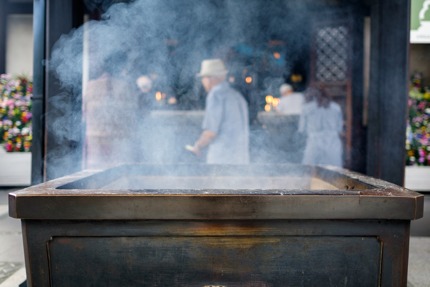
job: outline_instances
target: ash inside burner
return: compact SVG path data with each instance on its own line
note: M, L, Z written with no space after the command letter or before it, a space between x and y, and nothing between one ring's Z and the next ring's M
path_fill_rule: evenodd
M104 186L100 189L109 190L122 190L126 189L139 190L246 190L328 190L338 190L337 187L321 179L314 177L269 176L261 177L255 177L240 176L236 177L230 176L215 176L211 177L189 176L131 176L129 177L123 177Z
M355 194L363 190L374 189L372 185L362 182L353 174L343 174L338 171L316 166L290 165L265 165L231 166L191 165L143 165L124 165L98 172L93 174L57 187L57 189L68 189L91 190L95 192L126 192L130 191L142 193L159 194L280 194L336 194Z

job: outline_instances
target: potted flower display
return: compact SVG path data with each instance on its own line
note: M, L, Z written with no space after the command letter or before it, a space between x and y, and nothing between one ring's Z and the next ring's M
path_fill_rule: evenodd
M26 152L30 151L32 138L31 120L32 116L31 112L32 82L27 78L22 76L14 77L3 73L0 77L0 142L7 152Z
M426 191L430 190L430 182L429 178L430 172L430 88L423 85L423 76L419 73L415 73L412 77L408 103L409 111L406 142L406 159L405 182L405 186L408 188L421 191Z

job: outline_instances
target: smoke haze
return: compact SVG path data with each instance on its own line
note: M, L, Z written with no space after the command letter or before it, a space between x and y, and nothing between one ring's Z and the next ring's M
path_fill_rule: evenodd
M254 83L241 90L250 105L251 124L258 128L252 129L251 142L251 156L254 162L300 162L303 145L303 140L295 131L298 119L289 119L290 129L279 129L285 122L278 123L272 130L261 127L257 119L257 112L262 110L266 93L278 96L279 84L285 81L299 66L305 75L309 64L309 21L312 11L319 8L308 5L307 1L275 1L239 0L235 1L167 0L161 1L141 0L124 3L98 0L85 2L88 11L101 10L100 20L90 20L82 26L61 37L54 46L49 66L65 89L83 92L83 103L87 168L103 168L126 162L149 162L153 163L202 162L203 158L196 158L184 151L184 144L192 144L200 132L204 96L200 84L195 77L202 60L208 58L223 58L230 71L240 76L249 75L254 77ZM157 86L151 92L160 91L168 97L176 97L178 104L167 109L150 112L150 108L142 105L136 80L141 75L154 76ZM73 140L70 128L56 128L62 125L61 120L51 123L64 139ZM58 109L68 101L59 96L55 104ZM277 62L270 58L278 50L282 56ZM280 138L268 141L269 133L279 134ZM287 43L283 46L276 46L275 41ZM278 150L281 145L287 146L285 150Z

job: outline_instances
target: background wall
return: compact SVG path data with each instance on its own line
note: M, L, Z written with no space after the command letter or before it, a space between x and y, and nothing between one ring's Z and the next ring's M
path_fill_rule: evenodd
M411 44L410 47L409 69L410 73L417 72L422 72L426 81L425 85L430 85L430 44Z
M14 14L8 16L7 42L6 55L6 73L17 75L23 74L32 78L33 72L33 15Z

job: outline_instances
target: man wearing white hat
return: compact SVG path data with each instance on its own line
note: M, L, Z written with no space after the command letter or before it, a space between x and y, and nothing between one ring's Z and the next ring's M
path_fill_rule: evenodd
M203 86L208 94L206 100L205 116L202 127L203 131L199 138L192 147L187 148L196 154L200 154L201 149L209 145L206 163L211 164L245 164L249 163L249 129L248 106L242 95L237 91L230 87L226 81L227 71L223 62L219 59L211 59L202 61L200 73L197 76L201 78Z
M291 85L287 84L282 84L280 87L280 92L281 98L279 103L277 107L276 108L277 111L283 114L290 115L295 115L293 114L299 115L301 114L302 106L304 103L304 97L302 93L298 93L294 91Z

